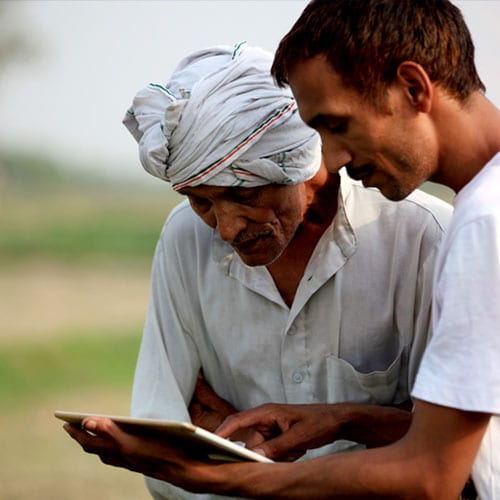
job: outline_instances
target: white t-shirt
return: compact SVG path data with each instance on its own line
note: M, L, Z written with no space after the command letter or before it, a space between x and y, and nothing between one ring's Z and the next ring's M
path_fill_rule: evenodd
M152 295L134 382L132 412L135 416L172 419L190 419L187 408L200 366L215 392L241 410L267 402L288 403L319 403L351 401L378 404L391 404L407 400L429 334L433 268L438 249L451 216L451 206L421 192L414 193L407 200L397 203L386 200L377 190L368 189L343 176L336 217L318 243L306 269L290 308L284 303L267 268L246 266L234 251L183 202L170 214L157 247L153 269ZM156 498L197 498L158 481L148 480ZM311 451L309 457L344 447L348 442Z
M433 337L423 357L413 392L414 397L433 403L463 410L484 412L493 414L486 435L483 440L473 468L473 478L481 500L500 500L500 152L457 194L454 200L455 210L449 230L438 256L434 284L433 313Z

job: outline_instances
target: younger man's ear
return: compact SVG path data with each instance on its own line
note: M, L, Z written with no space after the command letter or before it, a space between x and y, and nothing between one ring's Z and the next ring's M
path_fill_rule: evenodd
M408 99L418 112L429 112L432 106L432 99L434 91L433 85L426 71L418 64L412 61L404 61L399 66L397 70L397 80L403 87Z

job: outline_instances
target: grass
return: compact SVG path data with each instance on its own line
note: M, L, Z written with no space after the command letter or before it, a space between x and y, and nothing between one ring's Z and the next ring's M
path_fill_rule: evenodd
M150 259L165 219L172 208L182 197L174 192L167 183L158 180L152 186L128 180L92 175L90 169L78 168L65 168L56 162L35 154L0 151L0 263L33 258L77 262L82 260L119 259Z
M53 338L49 342L42 340L36 341L32 339L0 347L0 410L24 406L34 399L39 400L55 394L93 387L120 388L130 388L140 341L136 328L133 333L127 334L112 332L71 333Z
M4 261L34 258L40 258L73 261L108 258L117 259L131 258L150 259L163 224L170 210L180 200L174 196L143 193L127 196L123 194L68 192L56 193L49 195L37 195L30 197L3 197L1 202L0 221L0 258Z

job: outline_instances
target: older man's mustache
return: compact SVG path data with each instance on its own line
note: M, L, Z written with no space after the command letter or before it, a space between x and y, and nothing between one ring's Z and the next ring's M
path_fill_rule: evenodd
M233 245L240 245L248 242L262 237L266 237L272 234L272 231L266 230L265 231L251 232L245 232L239 233L236 237L231 243Z

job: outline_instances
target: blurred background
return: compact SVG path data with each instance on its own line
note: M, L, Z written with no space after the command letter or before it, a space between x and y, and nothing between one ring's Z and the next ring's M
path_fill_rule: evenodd
M305 0L203 1L0 1L0 444L0 496L1 500L36 499L149 499L140 476L102 465L96 457L87 455L60 429L62 424L51 415L57 409L128 415L131 382L148 301L150 265L156 241L166 216L180 198L164 183L146 174L139 165L135 142L120 122L135 93L149 82L164 83L180 58L193 50L215 44L233 44L244 40L272 51L306 5ZM500 40L496 25L500 12L500 0L466 0L454 2L463 10L476 44L478 66L490 99L500 106L500 78L497 52ZM425 188L449 200L452 193L429 184Z

